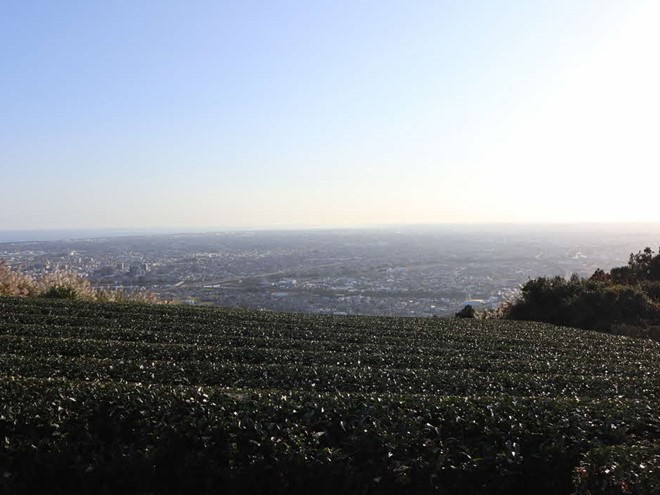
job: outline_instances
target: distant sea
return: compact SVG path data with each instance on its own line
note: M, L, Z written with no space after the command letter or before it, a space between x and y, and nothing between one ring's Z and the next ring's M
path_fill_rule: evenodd
M32 230L0 230L0 243L25 242L40 242L130 236L141 236L175 234L192 234L222 232L260 231L285 232L307 231L312 232L342 230L354 231L365 230L393 230L399 233L422 232L489 233L509 234L518 233L553 233L557 234L596 233L616 233L624 235L642 234L660 236L660 222L632 222L622 223L524 224L507 223L499 224L421 224L413 225L369 226L349 228L315 228L295 227L278 229L262 228L251 229L218 227L201 228L197 227L148 228L122 229L54 229Z
M75 239L85 239L111 237L130 236L151 235L172 233L179 232L166 229L89 229L67 230L46 229L44 230L0 230L0 243L47 241L57 241Z

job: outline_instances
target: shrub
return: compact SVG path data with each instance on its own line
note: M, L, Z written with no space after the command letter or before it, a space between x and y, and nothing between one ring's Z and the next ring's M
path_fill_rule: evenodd
M462 309L454 315L460 318L475 318L476 314L476 312L474 308L470 305L467 305Z
M656 255L649 247L642 251L631 255L627 266L615 268L608 273L598 269L587 279L574 275L568 280L561 277L546 278L542 277L531 280L522 286L519 299L498 309L500 314L509 319L541 321L573 327L610 332L623 332L627 335L658 337L656 329L660 324L660 254Z
M510 307L506 316L511 319L541 321L568 326L605 331L610 331L617 324L632 324L639 325L660 318L659 306L638 286L610 285L583 279L569 281L558 278L550 280L541 278L530 281L522 287L521 298Z
M641 289L649 298L655 302L660 302L660 281L652 280L648 281L645 281L640 284Z

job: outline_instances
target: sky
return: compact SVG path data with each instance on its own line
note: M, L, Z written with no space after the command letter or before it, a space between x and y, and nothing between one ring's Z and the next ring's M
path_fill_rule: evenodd
M657 193L660 182L660 58L660 3L656 0L234 0L111 0L4 0L0 2L0 229L204 227L241 228L323 227L431 223L620 222L660 222Z

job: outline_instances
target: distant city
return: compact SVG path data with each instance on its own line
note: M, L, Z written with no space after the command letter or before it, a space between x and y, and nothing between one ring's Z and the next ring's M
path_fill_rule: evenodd
M212 232L181 234L126 235L120 231L94 233L97 237L73 238L86 234L81 231L59 232L59 240L32 240L56 238L57 232L0 233L0 238L19 242L0 242L0 257L11 266L36 276L58 270L70 270L87 277L95 286L153 291L162 298L191 305L211 305L312 313L413 316L446 316L454 313L468 303L478 308L494 307L515 296L521 284L538 276L588 276L597 268L607 269L626 264L629 254L649 246L656 250L660 242L660 227L644 225L501 226L451 226L321 230Z

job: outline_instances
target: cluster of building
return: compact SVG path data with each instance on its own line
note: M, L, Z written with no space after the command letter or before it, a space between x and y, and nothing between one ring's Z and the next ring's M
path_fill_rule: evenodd
M173 235L0 244L0 257L16 268L36 276L56 270L75 271L100 287L150 290L166 299L192 304L248 307L271 310L321 313L426 316L454 314L467 304L479 307L494 307L513 297L521 285L531 278L543 275L591 274L596 268L615 265L619 252L604 250L595 237L593 249L567 241L563 243L545 243L534 237L511 239L505 236L496 237L423 234L407 237L398 233L354 231L335 236L324 233L244 233Z

